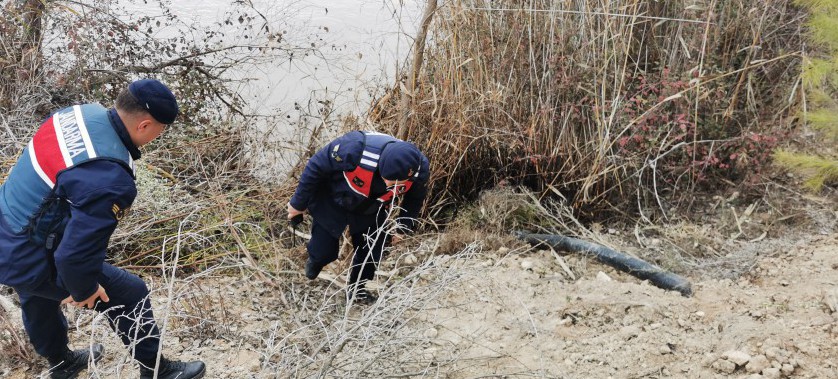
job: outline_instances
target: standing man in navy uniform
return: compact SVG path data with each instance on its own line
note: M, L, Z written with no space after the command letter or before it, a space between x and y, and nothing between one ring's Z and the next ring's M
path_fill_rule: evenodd
M25 149L0 190L0 283L13 287L20 298L25 329L36 351L49 360L51 378L74 378L87 367L89 359L100 360L103 350L102 345L94 344L88 349L72 351L68 348L68 324L60 308L63 303L103 312L140 365L142 379L153 379L157 367L157 378L202 378L206 369L202 362L177 362L163 358L156 368L160 339L148 298L149 290L139 277L104 262L109 240L119 221L131 206L137 193L134 178L134 160L141 158L139 147L157 138L168 124L173 123L178 113L178 105L172 92L158 80L144 79L132 83L117 96L115 108L107 109L98 104L79 105L59 110L43 123Z
M308 210L313 218L311 239L307 246L309 256L304 270L308 279L315 279L324 266L338 258L340 236L348 225L354 250L353 262L349 277L348 298L357 300L362 303L372 303L377 299L365 288L365 283L373 278L386 242L398 243L404 233L412 231L427 192L426 185L429 178L429 161L415 145L382 133L354 131L341 136L324 147L310 158L302 174L295 192L288 205L288 218L292 220ZM396 218L396 228L394 232L382 230L392 205L397 198L402 198L400 217Z

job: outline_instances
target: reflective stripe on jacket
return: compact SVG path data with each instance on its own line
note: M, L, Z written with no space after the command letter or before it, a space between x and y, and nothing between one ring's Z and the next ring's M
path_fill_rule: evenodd
M364 145L360 160L358 165L353 171L346 171L343 173L347 186L356 193L365 198L369 198L372 187L373 180L376 173L380 156L386 146L398 140L391 136L379 133L366 131L362 132L365 138ZM393 189L387 191L376 199L381 203L387 203L393 200L394 194L403 195L409 191L413 183L414 178L418 177L420 169L418 166L415 172L414 177ZM332 149L339 151L339 144Z
M25 149L5 182L0 188L0 213L13 233L30 232L33 242L43 243L49 233L60 226L64 221L66 201L55 196L54 189L57 178L62 172L74 166L96 159L108 159L120 163L133 173L134 164L129 152L111 124L107 109L98 104L85 104L62 109L51 116L42 124Z
M375 214L378 208L392 200L393 191L388 191L377 169L378 158L386 145L399 140L383 133L354 131L337 138L316 152L309 160L300 177L299 183L290 201L291 206L299 210L309 210L316 222L328 230L334 235L339 236L348 224L348 214ZM408 186L398 189L400 195L404 194L399 221L405 228L412 229L427 192L426 184L430 176L428 159L422 154L420 164Z

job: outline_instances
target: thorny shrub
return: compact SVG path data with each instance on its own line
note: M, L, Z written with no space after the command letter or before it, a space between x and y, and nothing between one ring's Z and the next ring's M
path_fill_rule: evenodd
M629 126L624 135L617 139L617 153L624 158L639 160L635 165L640 166L648 159L656 159L656 174L669 186L678 187L688 183L704 186L714 185L720 180L728 179L750 181L756 180L771 163L771 153L778 145L777 131L755 132L744 132L736 128L728 127L701 113L697 119L690 108L691 99L684 95L690 87L686 79L672 78L670 69L663 69L659 78L649 78L643 74L629 81L637 84L632 96L625 102L622 112ZM689 180L678 183L685 178Z
M271 221L264 216L264 209L276 209L273 196L254 177L243 152L251 115L243 114L240 86L247 76L234 74L266 61L287 60L296 52L305 53L315 48L291 40L286 15L277 13L266 16L247 2L234 2L224 10L225 18L212 27L188 23L170 10L169 2L129 0L114 4L86 0L69 3L28 1L0 2L0 49L14 54L0 55L0 130L4 134L0 139L0 171L6 173L43 117L61 107L86 102L98 102L109 107L118 92L134 79L153 76L166 82L177 96L181 111L176 127L168 128L165 136L147 147L142 163L153 175L166 178L159 187L172 193L186 193L192 196L180 196L146 214L138 214L122 222L112 241L112 259L123 264L157 265L159 260L149 253L169 254L172 249L160 250L182 232L190 236L180 255L181 263L197 267L212 259L219 259L245 248L256 250L264 242L244 232L263 227ZM36 11L43 28L32 28L27 21L27 9ZM143 15L133 14L129 6L142 6ZM234 240L232 230L242 233L240 240ZM181 220L191 217L182 231ZM25 4L44 5L27 8Z
M6 41L35 41L33 51L44 58L37 71L56 107L82 102L97 101L107 104L131 81L143 77L155 77L164 80L178 96L182 116L179 121L201 132L207 125L244 112L244 101L237 89L250 78L235 74L256 64L277 60L287 60L297 51L308 51L314 49L297 42L290 42L285 25L288 15L278 13L275 19L268 19L248 2L234 2L226 9L222 20L211 26L188 23L172 11L168 2L158 0L143 2L129 0L114 6L88 0L71 3L48 2L38 15L43 27L34 31L24 23L25 7L8 6L0 20L0 36ZM28 50L16 57L0 58L0 71L15 68L19 71L31 69L18 63ZM141 16L130 8L142 6L144 10ZM20 3L40 3L33 0Z

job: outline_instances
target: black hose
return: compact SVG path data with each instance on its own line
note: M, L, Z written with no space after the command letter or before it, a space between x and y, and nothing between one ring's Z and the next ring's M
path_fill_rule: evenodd
M556 249L590 255L605 264L644 280L648 280L654 285L667 290L675 290L688 298L692 293L690 282L681 276L668 272L661 268L637 258L619 252L598 244L559 235L541 234L533 234L521 232L516 232L518 237L533 245L547 244Z

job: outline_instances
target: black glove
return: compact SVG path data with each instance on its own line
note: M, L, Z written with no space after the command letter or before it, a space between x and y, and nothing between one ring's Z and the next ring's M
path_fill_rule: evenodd
M289 222L292 228L296 228L297 226L303 222L303 214L298 214L290 219Z

